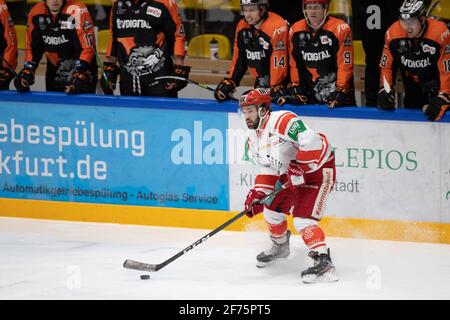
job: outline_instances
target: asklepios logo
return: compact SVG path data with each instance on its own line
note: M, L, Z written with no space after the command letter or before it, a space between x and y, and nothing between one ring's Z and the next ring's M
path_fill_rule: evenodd
M419 165L417 159L417 152L412 150L382 149L377 149L354 147L347 147L343 148L339 147L335 147L334 150L336 157L336 167L343 167L348 168L392 170L392 171L403 170L409 172L416 171Z

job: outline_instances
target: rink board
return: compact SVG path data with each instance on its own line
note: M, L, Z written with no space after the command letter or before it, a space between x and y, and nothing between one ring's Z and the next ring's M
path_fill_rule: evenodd
M2 92L0 98L0 214L4 216L213 229L241 210L243 200L257 173L256 167L243 160L245 124L237 114L234 102L219 104L208 100L86 96L68 97L60 94L38 93L19 95L12 92ZM342 108L331 111L323 107L308 106L299 108L284 108L299 113L308 125L326 134L335 149L337 170L337 182L328 202L326 214L322 224L328 235L333 236L410 241L450 243L450 114L446 115L440 123L426 122L421 111L401 110L390 113L368 108ZM262 217L250 220L245 217L228 228L232 230L266 230ZM111 133L111 142L106 138ZM35 171L37 164L42 168Z
M169 208L129 206L59 202L49 201L24 200L0 198L1 216L56 220L128 224L140 225L178 227L202 229L214 229L233 217L238 212ZM389 221L347 218L326 217L320 222L327 236L336 237L419 242L444 243L450 243L450 224L422 222L400 221ZM267 230L261 214L251 219L244 217L229 226L224 230L237 231L263 232ZM288 227L293 231L292 219L288 218Z

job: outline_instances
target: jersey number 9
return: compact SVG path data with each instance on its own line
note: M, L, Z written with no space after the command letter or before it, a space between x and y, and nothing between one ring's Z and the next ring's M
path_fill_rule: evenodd
M351 55L350 51L344 51L344 63L347 64L351 64Z

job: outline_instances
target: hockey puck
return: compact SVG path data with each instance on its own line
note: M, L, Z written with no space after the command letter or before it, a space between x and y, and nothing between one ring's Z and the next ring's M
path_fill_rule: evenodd
M149 280L150 279L150 275L140 275L140 279L143 280Z

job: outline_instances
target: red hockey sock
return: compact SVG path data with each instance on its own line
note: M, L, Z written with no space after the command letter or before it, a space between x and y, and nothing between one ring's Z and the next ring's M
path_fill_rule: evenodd
M319 254L328 252L326 250L325 235L322 229L318 226L309 226L302 230L302 231L301 235L305 243L309 249L310 250L319 252Z
M278 239L282 242L285 242L282 240L286 240L283 238L286 236L287 230L287 222L286 220L279 224L272 224L267 222L268 227L271 235L274 240Z

